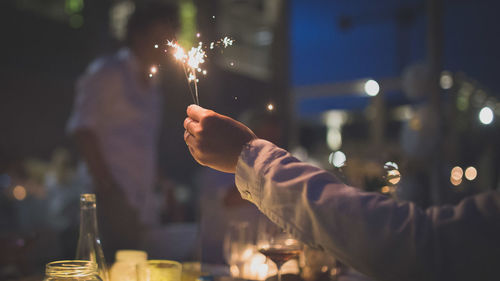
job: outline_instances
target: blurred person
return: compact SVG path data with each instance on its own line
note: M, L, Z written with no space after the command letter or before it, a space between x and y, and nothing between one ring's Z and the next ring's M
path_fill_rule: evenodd
M331 174L319 168L299 161L286 151L267 141L260 139L246 126L228 117L192 104L187 109L187 117L184 122L185 131L184 138L192 155L200 164L228 173L235 173L235 183L242 197L252 202L275 223L305 243L325 250L346 264L376 280L498 280L497 264L500 257L500 193L494 190L466 198L456 205L435 206L424 210L409 202L400 203L388 197L375 193L364 192L344 184Z
M79 78L76 89L77 93L72 114L66 128L74 138L93 181L94 191L97 195L98 205L98 214L101 221L101 230L107 255L112 255L117 248L140 248L141 230L159 224L159 216L154 203L154 187L156 182L158 141L162 114L163 98L156 76L150 77L151 67L164 60L164 54L153 46L167 39L173 39L178 28L178 15L176 6L157 3L150 3L142 6L138 6L128 20L124 47L111 56L99 58L92 62L84 74Z

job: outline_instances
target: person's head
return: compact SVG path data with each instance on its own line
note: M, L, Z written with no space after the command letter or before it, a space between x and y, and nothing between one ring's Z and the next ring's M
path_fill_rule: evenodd
M128 20L125 39L127 46L131 48L132 52L145 64L149 64L157 62L162 54L161 48L157 49L153 48L155 44L161 44L168 40L173 40L179 27L178 8L173 5L161 3L147 3L149 4L137 5L135 10Z

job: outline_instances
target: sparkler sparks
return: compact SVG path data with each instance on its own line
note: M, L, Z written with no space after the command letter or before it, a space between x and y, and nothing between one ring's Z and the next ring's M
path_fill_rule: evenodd
M197 47L192 47L187 54L181 46L176 43L172 41L167 41L167 45L175 50L173 55L175 59L181 63L187 80L189 85L192 81L193 82L195 91L193 94L190 84L189 87L192 96L195 103L199 105L199 100L198 89L197 84L199 81L196 76L196 72L206 71L201 69L199 66L205 62L206 53L203 49L203 43L200 41Z
M196 74L198 72L206 76L207 71L200 66L204 63L207 56L205 49L208 48L200 41L196 47L192 47L187 53L177 42L167 40L166 45L174 50L173 55L176 61L180 62L183 68L189 87L190 92L195 103L199 105L199 101L198 88L197 84L199 81ZM234 40L226 36L214 42L210 42L209 47L211 51L216 47L226 48L233 45ZM191 81L194 85L194 94L191 86ZM150 77L156 72L151 70ZM200 33L196 33L196 37L201 37ZM156 44L154 48L158 48Z
M226 36L227 37L225 37L222 39L222 43L225 49L226 48L229 46L232 46L233 42L235 41L231 39Z

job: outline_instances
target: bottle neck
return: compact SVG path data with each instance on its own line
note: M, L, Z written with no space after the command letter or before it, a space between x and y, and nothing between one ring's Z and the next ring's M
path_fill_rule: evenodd
M96 203L94 194L83 194L80 199L80 235L90 234L98 236L97 220L96 211Z

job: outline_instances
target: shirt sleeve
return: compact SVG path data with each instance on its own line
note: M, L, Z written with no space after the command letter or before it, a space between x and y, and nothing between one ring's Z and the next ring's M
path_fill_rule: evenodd
M104 116L106 106L117 92L117 87L120 87L119 75L112 67L106 66L99 66L98 69L92 69L97 67L91 65L90 70L77 81L76 88L76 95L72 113L68 121L66 129L68 133L72 133L78 129L85 128L90 129L94 129L105 119Z
M399 203L381 194L364 192L345 185L331 174L319 168L299 161L287 152L264 140L252 140L242 151L236 169L236 184L243 198L251 201L267 216L278 225L307 244L325 249L340 260L365 274L378 280L479 280L497 280L496 263L500 256L500 197L498 192L491 192L467 198L455 206L434 207L424 210L411 203Z

